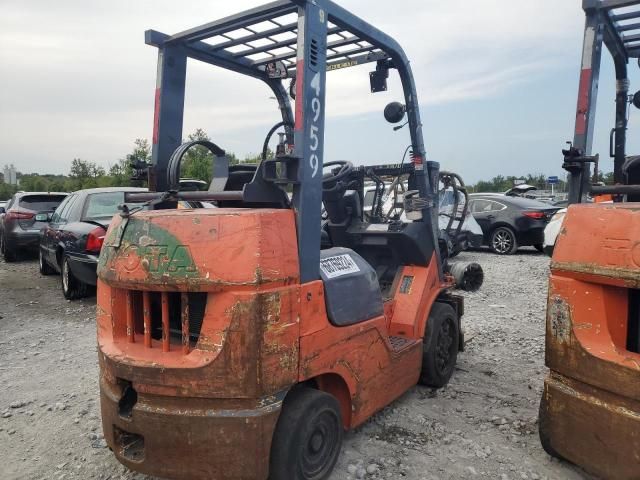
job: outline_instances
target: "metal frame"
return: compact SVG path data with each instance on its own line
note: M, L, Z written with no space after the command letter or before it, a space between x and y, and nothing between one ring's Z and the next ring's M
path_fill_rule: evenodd
M319 279L323 149L326 72L369 62L378 62L378 67L397 69L402 83L408 118L417 184L420 196L431 200L435 208L424 207L422 220L431 224L437 246L437 211L438 163L426 161L416 89L408 59L399 44L387 35L329 0L279 0L259 7L172 35L150 30L145 33L146 43L158 48L158 71L155 101L152 166L149 178L151 191L167 191L166 173L169 159L181 142L185 91L186 59L191 58L256 78L265 82L277 97L284 123L294 124L294 155L287 160L296 177L293 183L293 206L297 218L301 282ZM268 75L267 65L275 66L275 62L283 62L288 78L296 78L296 111L294 116L282 79ZM284 18L286 16L298 17L295 21Z
M630 58L640 58L640 0L583 0L583 7L586 17L579 90L573 144L572 158L564 158L575 168L569 168L569 203L584 202L591 189L590 177L591 173L590 164L596 157L591 157L602 49L603 43L611 55L614 62L617 82L616 95L616 112L615 125L611 133L612 155L614 159L614 178L616 183L623 183L622 166L626 157L626 136L629 81L627 71L627 66ZM569 160L576 160L580 162L576 169L576 163Z

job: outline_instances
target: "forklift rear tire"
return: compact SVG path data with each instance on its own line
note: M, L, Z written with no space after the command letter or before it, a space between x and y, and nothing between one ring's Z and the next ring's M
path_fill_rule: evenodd
M340 453L343 435L343 425L338 401L330 394L308 387L296 387L286 397L277 423L272 442L270 458L270 480L325 480L330 476Z
M419 381L423 385L436 388L440 388L448 383L453 373L456 364L460 338L459 323L455 310L449 304L435 302L430 313L423 342L423 350L422 369Z

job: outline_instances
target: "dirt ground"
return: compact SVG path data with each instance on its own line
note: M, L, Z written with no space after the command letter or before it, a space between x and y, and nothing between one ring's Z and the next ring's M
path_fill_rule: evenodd
M422 480L449 479L589 479L574 467L551 458L541 449L537 434L537 413L544 375L544 316L549 258L525 248L515 256L501 257L484 252L464 253L459 259L479 261L485 270L485 283L479 292L466 295L466 351L459 356L458 367L449 386L439 391L417 386L357 430L347 434L340 459L331 480L366 478ZM148 479L121 466L106 447L100 427L96 341L94 318L95 298L70 303L63 299L57 276L40 277L35 258L12 264L0 263L0 479Z

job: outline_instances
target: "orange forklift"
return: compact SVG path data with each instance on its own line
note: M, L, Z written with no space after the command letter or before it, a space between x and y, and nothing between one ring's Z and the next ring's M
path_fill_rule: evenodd
M640 92L629 96L628 62L640 58L640 0L582 0L586 19L574 139L570 148L564 150L564 167L569 173L569 207L552 257L546 324L546 364L550 370L545 382L540 408L539 430L542 446L550 455L573 462L593 474L606 479L627 480L640 479L640 203L640 157L626 155L626 137L629 103L640 108ZM616 75L616 121L610 137L610 155L614 160L615 186L591 185L589 164L597 162L599 156L591 154L601 57L604 45L612 56ZM585 203L588 196L612 195L613 203Z
M148 173L150 193L130 194L107 232L98 267L97 318L102 419L105 439L118 460L133 470L173 479L319 480L328 478L337 460L344 431L357 427L417 383L439 388L448 382L464 342L461 326L463 299L448 292L454 280L444 272L437 216L439 163L426 160L416 89L407 57L395 40L329 0L279 0L257 8L172 35L147 30L145 42L159 49L152 160ZM260 165L231 165L224 150L210 141L181 143L187 58L262 80L279 101L281 117L268 133ZM376 66L369 74L371 93L386 91L389 72L396 71L403 86L404 103L392 102L384 111L387 121L408 123L410 161L394 165L363 167L344 160L323 162L326 73L370 63ZM402 202L409 222L363 215L364 184L373 182L384 191L380 178L393 174L410 178ZM199 144L213 154L213 179L207 191L180 191L180 163L188 150ZM180 200L214 201L217 209L177 209ZM275 157L267 156L269 140L279 133ZM382 194L374 200L373 212L382 208Z

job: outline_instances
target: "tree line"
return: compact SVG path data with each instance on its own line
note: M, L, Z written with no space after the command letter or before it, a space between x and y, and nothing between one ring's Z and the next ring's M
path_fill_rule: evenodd
M18 172L19 187L0 182L0 200L7 200L19 189L25 191L48 191L69 192L88 188L118 186L146 186L143 182L132 180L133 171L132 164L151 161L151 147L147 139L136 139L131 152L106 169L91 161L76 158L72 160L68 175L33 174L25 174ZM498 175L489 180L483 180L468 186L470 192L504 192L519 182L523 181L540 189L548 189L547 178L544 174L528 174L520 177ZM212 155L206 148L198 145L188 151L181 165L181 177L203 180L208 183L211 181L212 167ZM210 138L203 129L197 129L187 137L189 141L210 141ZM597 180L609 184L613 183L613 172L604 174L600 173ZM259 163L261 154L253 154L242 159L243 163ZM556 186L557 191L566 191L566 181L561 178ZM231 164L241 163L234 153L226 152ZM269 150L268 155L273 154Z
M69 173L65 175L41 174L33 173L27 174L18 172L19 186L11 185L0 182L0 200L8 200L17 190L28 191L69 192L88 188L120 186L146 186L146 182L132 180L133 173L132 164L151 161L151 147L147 139L135 139L132 151L106 169L94 162L78 158L74 158L71 163ZM181 166L181 177L186 178L199 179L209 183L212 175L212 154L204 147L199 145L190 149L185 156ZM189 141L210 141L210 138L203 129L197 129L187 137ZM258 163L260 159L260 154L249 155L242 159L242 163ZM234 153L226 152L231 164L237 164L241 161Z
M547 179L548 177L543 174L528 174L520 177L514 176L508 176L498 175L489 180L482 180L472 185L468 185L469 191L474 192L504 192L516 185L518 183L523 183L534 186L541 190L550 189ZM593 178L593 182L601 182L609 185L614 183L613 172L598 172L597 178ZM554 185L554 189L559 192L567 191L567 183L565 178L559 178L558 183Z

